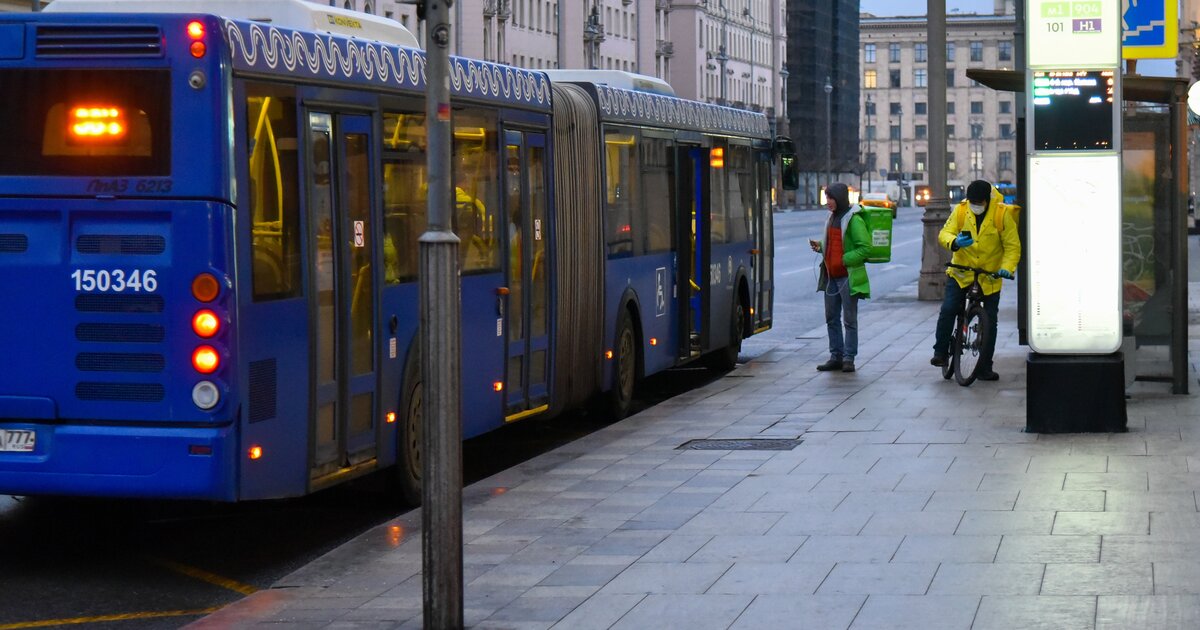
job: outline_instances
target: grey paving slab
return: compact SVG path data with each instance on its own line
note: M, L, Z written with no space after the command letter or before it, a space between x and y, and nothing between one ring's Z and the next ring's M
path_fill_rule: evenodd
M834 566L831 562L808 563L804 562L794 562L785 564L762 564L740 563L733 566L705 592L709 593L760 594L812 594L827 578Z
M590 630L607 630L647 596L643 594L597 594L581 604L563 618L553 627L557 629Z
M731 567L731 563L637 563L627 568L604 586L600 592L606 594L703 593Z
M1112 490L1105 493L1106 498L1104 510L1111 512L1197 512L1196 500L1194 491L1167 492L1152 492L1122 491Z
M716 535L687 560L690 562L769 563L787 562L807 539L807 536L797 535Z
M893 559L894 562L986 563L994 562L1001 540L1001 536L937 535L911 535L905 537Z
M861 535L855 536L815 535L809 537L805 543L798 549L788 562L817 563L826 562L832 564L838 562L873 563L884 563L892 561L899 547L905 538L901 536L877 536Z
M984 594L972 630L1011 630L1019 628L1025 630L1090 630L1096 626L1097 597L1092 596L1011 596Z
M1149 534L1150 519L1148 512L1058 512L1055 520L1052 533L1056 535L1076 535L1097 534L1102 535Z
M989 510L987 511L967 511L955 533L965 535L1005 534L1018 535L1027 535L1050 534L1055 521L1055 512L1045 511L1018 511L1008 512Z
M876 535L898 534L907 535L934 534L953 534L961 521L964 512L954 511L946 511L940 512L927 511L923 512L876 512L861 531L863 534Z
M770 595L758 595L731 627L731 630L761 630L769 628L810 628L814 630L843 630L849 627L867 598L863 596L796 595L792 594Z
M939 490L934 492L931 498L924 508L925 511L974 511L987 510L1012 511L1018 499L1018 491L971 491Z
M1096 620L1096 630L1114 630L1130 628L1153 630L1164 630L1200 627L1200 596L1182 595L1164 595L1146 596L1119 595L1098 597Z
M1050 511L1054 512L1063 511L1079 512L1090 511L1105 511L1107 492L1102 490L1074 491L1051 490L1047 491L1031 490L1021 490L1014 509L1022 511Z
M648 628L658 628L666 630L725 630L747 609L754 597L748 595L713 594L699 595L664 594L647 596L636 605L612 626L612 630L642 630Z
M816 593L827 595L925 595L939 564L926 562L906 563L893 562L886 564L858 563L839 563L819 587Z
M1124 564L1104 563L1096 564L1047 564L1040 594L1049 595L1153 595L1153 572L1151 563Z
M851 625L851 630L953 630L970 629L980 604L980 597L970 596L931 595L922 597L904 596L872 595L867 600Z
M1045 564L1009 563L943 563L939 568L928 591L932 595L1037 595L1041 589Z
M1095 563L1101 561L1101 536L1095 535L1005 535L1002 539L995 561L1000 562L1025 563Z

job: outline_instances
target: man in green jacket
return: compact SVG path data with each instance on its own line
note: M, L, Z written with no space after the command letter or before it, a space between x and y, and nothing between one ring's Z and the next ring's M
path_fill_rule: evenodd
M858 300L869 298L870 288L865 266L870 244L869 232L864 219L858 212L859 207L850 205L848 187L842 183L833 183L826 188L826 206L830 212L821 240L810 240L810 248L823 255L820 278L817 289L824 292L826 321L829 340L830 359L816 368L820 371L832 371L855 372L854 358L858 350L857 318Z

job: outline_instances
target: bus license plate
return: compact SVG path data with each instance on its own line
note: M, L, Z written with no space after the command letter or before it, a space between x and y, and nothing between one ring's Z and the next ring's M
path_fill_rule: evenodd
M34 451L36 436L36 432L32 430L8 430L0 429L0 452L30 452Z

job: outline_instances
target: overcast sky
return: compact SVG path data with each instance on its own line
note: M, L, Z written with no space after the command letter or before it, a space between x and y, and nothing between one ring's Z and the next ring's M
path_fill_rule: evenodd
M920 15L926 15L927 0L860 0L860 10L877 16ZM992 14L994 10L994 0L946 0L946 13L952 13L956 9L962 13L971 13Z

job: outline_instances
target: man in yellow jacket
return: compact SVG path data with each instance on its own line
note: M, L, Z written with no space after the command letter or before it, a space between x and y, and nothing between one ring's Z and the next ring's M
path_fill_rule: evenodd
M951 262L958 265L987 269L1005 279L1011 279L1021 254L1014 207L1003 203L1003 197L987 181L977 180L968 185L966 198L954 208L939 234L939 244L953 252ZM974 274L970 271L948 268L944 299L937 323L932 365L944 366L947 362L952 328ZM1001 280L987 276L979 278L984 294L984 307L990 318L990 334L987 346L983 350L977 372L977 379L987 381L998 381L998 375L991 369L996 339Z

